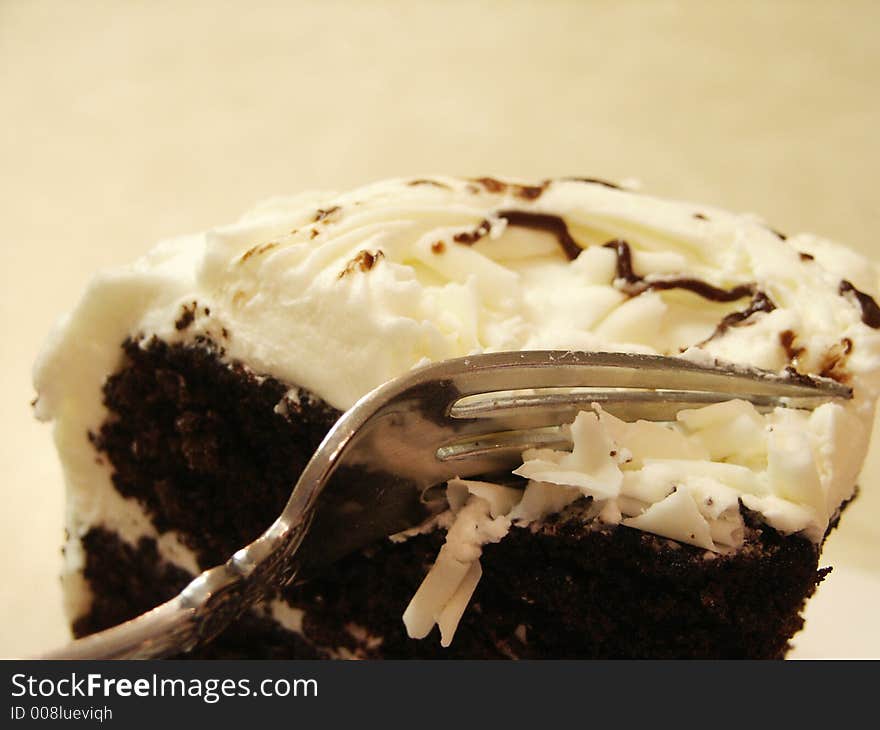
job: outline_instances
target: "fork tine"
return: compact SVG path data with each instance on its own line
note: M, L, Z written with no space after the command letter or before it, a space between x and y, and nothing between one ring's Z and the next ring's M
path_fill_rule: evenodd
M604 389L587 392L535 394L483 398L454 404L449 416L468 423L455 425L457 432L473 434L488 430L532 428L571 422L578 412L591 409L592 403L597 403L610 413L625 420L675 421L678 411L689 408L698 408L730 400L731 394L723 393L657 390L610 390ZM827 397L816 396L785 398L739 394L739 398L751 402L759 412L768 412L779 406L812 409L827 401Z
M489 434L484 434L482 438L448 444L438 449L437 456L438 460L454 466L457 476L464 477L477 475L505 469L522 462L522 451L531 448L570 448L571 440L563 426L553 427L530 429Z
M827 379L788 375L729 365L702 365L678 358L642 354L586 352L525 351L494 353L458 360L464 367L452 376L451 380L461 396L500 391L522 389L526 383L531 388L568 387L655 388L667 390L707 391L718 393L795 397L800 396L851 397L851 388Z

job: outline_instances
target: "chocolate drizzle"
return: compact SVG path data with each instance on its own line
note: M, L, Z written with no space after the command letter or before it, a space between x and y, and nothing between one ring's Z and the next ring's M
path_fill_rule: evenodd
M473 178L471 182L481 186L488 192L498 194L507 192L511 192L516 196L528 200L534 200L540 197L551 183L551 180L544 180L538 185L524 185L516 183L510 183L490 177ZM478 192L479 188L474 186L472 192Z
M616 269L616 279L625 283L619 288L632 297L649 290L685 289L709 301L722 302L736 301L750 295L754 296L758 293L754 284L743 284L727 289L719 288L700 279L689 277L664 278L648 280L635 272L633 267L631 249L626 241L615 239L603 245L614 250L617 256Z
M615 239L603 245L616 253L616 280L621 291L633 298L647 291L657 291L675 289L687 290L709 301L723 303L736 301L750 295L751 300L746 308L726 315L716 327L714 331L701 345L724 333L727 329L741 325L753 315L759 312L769 312L777 308L770 297L752 283L742 284L726 289L714 286L700 279L689 277L661 278L649 280L636 273L633 267L631 248L626 241Z
M855 297L861 307L862 313L861 320L868 326L876 329L880 327L880 308L874 299L868 295L854 287L852 283L847 280L841 280L839 287L839 294L843 296L850 293Z
M417 186L424 185L447 189L450 187L446 184L435 180L423 178L412 180L406 184L409 186Z
M806 348L805 347L795 347L796 335L791 329L782 331L779 335L780 345L782 346L790 363L795 361L804 353Z
M499 193L504 192L507 188L507 183L501 181L491 177L474 178L473 181L483 186L488 192L495 193Z
M511 192L518 197L528 200L537 199L552 184L553 180L547 178L537 185L526 185L515 183L510 183L490 177L473 178L471 182L483 187L487 192L496 193ZM616 184L603 179L592 177L585 177L567 176L555 179L562 181L587 183L600 185L612 189L618 190L623 189Z
M359 269L360 271L365 273L371 270L384 256L384 252L380 250L373 252L366 250L360 250L357 255L348 262L343 270L339 273L338 278L341 279L347 275L354 272Z
M563 177L559 180L601 185L608 188L620 190L622 187L603 179L591 177Z
M313 219L313 222L318 222L327 220L331 216L335 213L340 210L340 206L333 206L327 209L318 209Z
M245 262L253 256L258 256L263 254L279 245L277 242L269 242L269 243L257 245L251 248L241 256L238 262L241 264Z
M727 329L741 325L756 313L773 311L777 307L769 296L753 283L740 284L729 288L721 288L695 277L679 277L646 279L633 269L631 246L624 240L616 239L603 245L616 253L616 281L619 288L628 296L635 297L647 291L659 291L677 289L689 291L709 301L724 303L734 302L750 296L751 300L745 308L726 315L706 342L724 333ZM504 210L497 213L498 217L506 219L508 226L517 226L550 233L555 236L563 252L570 261L576 259L582 250L570 233L566 222L557 215L516 210ZM870 304L862 303L864 314L877 323L870 326L880 327L880 307L869 297L856 290L847 281L841 284L842 293L846 283L861 301L864 296ZM453 239L460 244L471 245L489 233L490 227L488 220L484 220L474 231L456 234Z
M505 210L498 213L499 217L506 219L509 226L517 226L550 233L555 236L563 252L570 261L576 259L582 250L571 235L565 222L561 217L555 215L515 210Z
M556 215L516 210L505 210L497 213L497 217L506 219L508 226L516 226L546 232L554 235L562 250L569 261L574 260L581 252L581 248L572 237L564 220ZM455 234L452 239L459 244L472 245L488 234L491 228L489 220L483 220L474 230Z
M708 339L716 337L731 327L739 326L757 312L769 312L777 308L769 296L757 288L754 283L741 284L728 289L720 288L700 279L689 277L647 279L634 271L631 248L626 241L615 239L603 245L614 250L616 255L616 278L619 287L625 294L634 297L648 291L679 289L687 290L707 300L721 303L732 302L751 296L751 300L746 308L726 315ZM506 219L508 226L517 226L550 233L555 236L563 252L570 261L576 259L582 249L572 237L564 220L556 215L516 210L498 211L498 217ZM454 241L470 246L489 232L489 222L485 220L474 231L455 234Z
M834 345L825 352L819 370L820 376L830 378L846 384L849 380L849 374L846 369L846 364L853 349L853 341L849 338L843 338L840 342Z
M455 242L467 245L472 245L489 233L491 229L491 225L488 220L484 219L474 230L453 235L453 239Z
M768 313L776 309L776 305L768 295L750 285L753 291L751 300L746 308L742 310L733 312L724 317L707 341L724 333L728 328L739 326L744 323L753 315L760 312Z

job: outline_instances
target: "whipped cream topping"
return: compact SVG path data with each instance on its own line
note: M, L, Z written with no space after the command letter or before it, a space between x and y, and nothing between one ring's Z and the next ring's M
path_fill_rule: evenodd
M437 177L429 180L388 180L343 194L317 193L268 201L231 226L164 242L133 264L96 276L74 311L60 322L36 365L37 416L53 420L70 496L68 529L73 544L92 524L102 524L130 539L157 534L147 514L114 492L108 464L98 464L84 434L98 429L106 416L100 392L105 379L121 365L123 339L158 337L170 343L214 343L222 358L311 391L343 410L371 389L425 362L483 352L525 349L606 350L674 355L702 362L723 361L832 376L854 387L853 401L806 416L780 415L763 457L723 454L725 439L694 439L693 433L712 430L683 421L675 426L688 449L707 448L709 458L682 457L692 481L700 475L736 490L770 523L818 541L829 516L851 494L867 446L874 403L880 383L880 317L871 297L876 294L876 271L862 256L811 234L781 238L755 217L639 194L594 181L556 180L536 184ZM533 482L573 490L606 490L607 515L649 531L668 512L696 519L685 497L698 488L668 491L673 465L656 465L648 455L641 470L656 477L655 499L628 494L631 465L609 463L586 451L566 456L539 453L521 467ZM781 482L791 478L806 443L820 477L813 504L790 496L783 485L767 490L745 485L756 473ZM727 546L736 532L724 533L725 511L694 539L710 550ZM746 444L759 424L750 414L738 413L732 440ZM193 557L170 535L163 557L190 569ZM607 415L593 415L603 439L616 441L616 427ZM620 440L676 439L676 435L638 432Z
M156 334L170 341L189 340L196 330L222 343L229 357L312 391L342 410L371 389L423 362L488 351L541 348L631 351L676 354L691 347L713 357L778 370L790 363L778 335L794 332L800 371L822 372L828 353L844 339L869 340L848 355L850 372L873 372L877 339L863 323L856 298L838 293L843 279L869 294L875 291L875 272L862 258L807 235L784 241L754 218L576 181L555 181L543 187L437 178L432 184L380 183L343 195L318 194L270 201L245 216L239 223L161 244L137 263L96 277L71 319L50 344L36 371L43 413L53 411L53 402L67 396L61 354L102 355L112 368L121 338L137 333ZM625 239L638 275L650 278L690 277L720 288L753 285L770 296L776 308L705 342L726 315L746 308L749 296L728 302L713 301L685 289L650 289L632 297L617 275L617 252L603 244ZM181 309L195 300L200 305L191 328L175 329ZM90 328L90 342L77 343L82 326Z

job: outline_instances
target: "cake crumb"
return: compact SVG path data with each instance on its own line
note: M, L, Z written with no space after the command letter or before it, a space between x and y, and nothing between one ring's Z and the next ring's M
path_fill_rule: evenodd
M187 328L192 324L195 319L195 314L198 306L196 301L194 301L189 305L183 304L181 314L175 322L175 328L179 331L185 330Z

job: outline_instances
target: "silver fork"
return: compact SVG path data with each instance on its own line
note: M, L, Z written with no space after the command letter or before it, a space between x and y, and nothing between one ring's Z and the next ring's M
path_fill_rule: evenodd
M509 472L527 447L562 447L569 443L563 425L594 403L623 419L674 420L678 411L737 398L749 400L762 412L779 406L812 409L834 398L852 398L851 389L832 380L728 366L707 367L676 358L631 354L552 351L525 351L487 354L439 362L414 370L373 390L346 412L329 432L301 474L281 515L257 540L235 553L226 563L201 573L179 595L131 621L79 640L43 657L55 659L156 658L185 652L214 637L234 619L271 592L381 538L416 525L441 508L439 492L433 500L431 488L451 478Z

